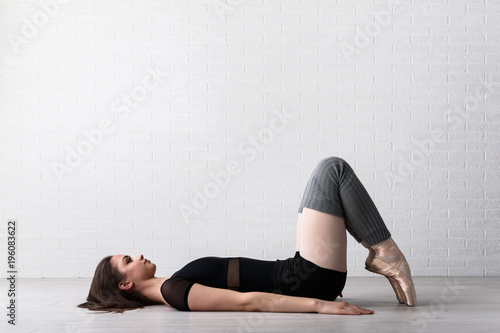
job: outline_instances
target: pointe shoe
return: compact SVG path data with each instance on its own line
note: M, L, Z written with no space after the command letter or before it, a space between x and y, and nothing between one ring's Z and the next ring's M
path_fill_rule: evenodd
M388 263L382 260L377 255L373 255L373 258L367 258L366 267L367 270L384 276L388 279L396 294L397 299L401 303L405 303L411 307L417 303L416 294L410 271L409 266L403 254L401 254L396 256L396 260L392 263Z
M403 291L395 279L389 276L386 276L386 277L390 283L396 295L397 301L401 304L405 304L406 302L406 298ZM372 262L375 256L375 252L370 252L369 256L368 257L365 262L365 268L366 270L374 273L379 273L373 270L372 269Z

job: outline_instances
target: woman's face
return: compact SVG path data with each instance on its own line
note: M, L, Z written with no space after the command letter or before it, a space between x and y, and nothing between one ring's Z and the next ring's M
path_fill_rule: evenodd
M124 255L116 255L111 258L111 264L114 265L125 278L125 279L135 283L146 280L153 277L156 271L156 265L144 258L142 254L132 258L128 255Z

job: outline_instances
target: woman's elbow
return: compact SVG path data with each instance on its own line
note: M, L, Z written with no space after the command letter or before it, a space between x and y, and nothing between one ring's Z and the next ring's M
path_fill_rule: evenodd
M247 311L249 312L258 311L255 300L256 298L256 293L254 292L245 292L247 293L242 293L240 294L239 307L242 311Z

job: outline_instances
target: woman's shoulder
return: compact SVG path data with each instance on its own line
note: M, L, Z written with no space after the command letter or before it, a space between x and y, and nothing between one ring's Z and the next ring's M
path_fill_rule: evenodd
M180 277L173 277L171 276L162 283L160 290L162 296L165 302L169 305L180 310L189 310L189 307L187 305L187 295L192 286L196 282Z

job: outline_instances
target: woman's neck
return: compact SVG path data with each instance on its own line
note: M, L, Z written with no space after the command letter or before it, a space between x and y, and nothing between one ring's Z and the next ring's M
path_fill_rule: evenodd
M140 293L146 297L151 301L165 303L165 300L164 300L160 290L161 286L165 280L166 280L171 277L170 276L166 277L154 277L145 281L144 282L140 289Z

